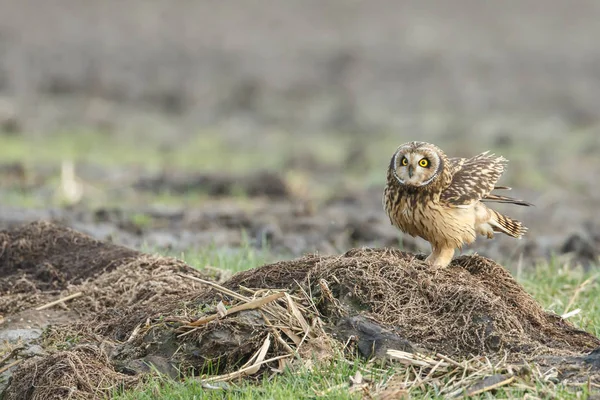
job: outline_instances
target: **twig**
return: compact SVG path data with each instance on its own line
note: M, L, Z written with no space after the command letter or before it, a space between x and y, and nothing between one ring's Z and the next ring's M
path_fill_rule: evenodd
M135 327L129 337L126 341L126 343L129 343L133 341L134 339L138 334L141 329L142 324L140 323Z
M291 354L287 354L275 357L256 363L248 367L244 368L232 373L216 376L208 378L202 380L202 382L211 382L227 380L233 379L244 375L247 371L251 371L255 368L268 363L282 359L288 358L292 356Z
M289 345L281 336L279 332L277 330L270 322L267 317L263 314L263 317L265 320L266 325L270 328L277 341L291 354L295 354L295 352Z
M261 367L256 365L263 361L271 345L270 333L268 334L260 349L243 365L242 365L241 369L245 369L248 367L253 367L246 371L249 375L256 374Z
M440 353L436 353L436 356L445 361L459 368L464 369L465 366L457 362L449 357L444 355Z
M14 348L7 353L0 361L0 365L2 365L11 358L17 354L17 353L25 348L24 346L22 346Z
M279 292L274 294L245 303L239 305L227 310L227 316L244 310L255 309L284 296L286 292ZM186 324L186 326L192 327L196 327L207 323L218 318L220 314L212 314L214 315L207 316Z
M570 311L561 315L561 318L566 319L567 319L578 314L582 311L580 308L577 308L577 309Z
M214 282L209 281L189 275L177 274L183 278L184 278L196 281L212 287L219 291L223 293L239 300L247 302L251 301L251 299L228 289Z
M255 290L253 290L242 285L239 285L239 290L245 292L252 294L255 294Z
M293 341L296 346L299 346L302 340L299 336L294 333L289 327L282 327L278 328L283 332Z
M4 373L6 371L22 362L25 359L19 359L5 366L0 368L0 374Z
M284 293L285 296L291 312L298 321L306 335L307 334L308 334L310 330L310 326L309 325L299 310L295 303L289 295L288 293Z
M34 310L39 311L49 308L53 306L64 302L81 296L84 292L77 292L62 298L56 300L38 307Z
M440 366L443 362L444 361L440 359L437 364L435 364L428 374L425 377L422 381L421 383L425 383L433 379L433 375L434 373Z

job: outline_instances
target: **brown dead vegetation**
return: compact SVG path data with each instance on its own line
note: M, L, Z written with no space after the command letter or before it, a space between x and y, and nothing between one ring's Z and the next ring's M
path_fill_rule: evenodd
M47 398L58 397L93 398L137 384L154 369L173 377L195 375L208 382L257 375L271 369L280 370L351 354L396 360L413 365L438 363L454 375L453 363L489 357L517 363L551 357L581 361L600 345L599 339L544 309L520 286L504 268L490 260L476 255L458 257L449 268L432 271L418 256L392 249L355 249L338 256L308 255L299 259L275 263L237 274L221 284L177 259L148 255L95 240L70 229L47 223L35 223L1 233L0 274L4 291L0 299L0 312L6 319L48 303L49 309L61 308L75 316L72 322L49 327L40 341L46 352L15 365L5 398ZM509 367L503 369L502 384L510 384L518 374ZM11 323L3 323L0 329L8 329ZM448 387L448 394L461 388ZM39 273L36 268L54 273Z

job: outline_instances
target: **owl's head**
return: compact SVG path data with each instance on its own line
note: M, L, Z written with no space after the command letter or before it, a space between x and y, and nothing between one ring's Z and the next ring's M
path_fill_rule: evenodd
M405 185L415 187L422 187L428 185L434 181L442 171L444 167L445 157L444 153L437 146L423 142L409 142L400 146L394 154L391 160L389 168L391 173L400 185Z

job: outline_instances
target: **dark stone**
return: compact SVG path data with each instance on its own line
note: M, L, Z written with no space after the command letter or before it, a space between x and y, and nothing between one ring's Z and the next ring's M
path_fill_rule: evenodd
M576 259L585 262L595 262L599 254L596 248L593 243L585 237L579 234L573 234L567 239L561 248L561 253L573 253Z
M333 334L337 336L342 342L346 342L350 339L354 339L357 345L357 349L360 355L366 358L376 358L383 359L387 357L387 350L390 349L412 352L414 351L413 347L410 342L391 330L387 329L363 316L359 316L347 317L343 318L336 324Z
M594 368L600 369L600 347L598 347L586 356L583 357L583 362L590 365Z

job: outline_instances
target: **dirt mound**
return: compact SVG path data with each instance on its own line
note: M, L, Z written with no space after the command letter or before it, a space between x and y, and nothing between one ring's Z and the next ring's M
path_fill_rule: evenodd
M65 397L65 386L75 398L95 398L132 385L154 370L175 377L182 375L201 375L206 381L227 380L269 371L263 365L278 369L341 355L341 349L367 357L387 358L390 350L450 355L459 360L476 355L496 356L507 350L511 360L535 361L539 356L579 359L600 346L600 339L575 327L558 316L544 311L500 265L480 256L460 256L447 268L434 271L418 256L392 249L356 249L339 256L308 255L299 259L279 262L237 274L221 284L176 259L143 254L91 239L77 232L51 224L36 223L2 234L4 246L0 271L11 271L6 265L24 265L30 267L8 275L8 282L28 281L32 288L29 301L25 292L0 295L0 308L8 320L21 310L28 312L34 306L76 295L56 304L79 316L70 323L57 324L48 328L36 343L44 347L44 354L39 354L15 367L5 398L36 398ZM64 290L53 290L53 275L38 275L33 265L44 263L45 257L38 251L27 252L26 248L45 249L56 270L62 271ZM82 264L82 260L94 261L95 269Z
M448 268L433 271L424 261L424 257L392 249L365 249L353 249L341 256L324 256L309 255L296 260L279 262L237 274L223 285L234 290L240 287L294 289L299 287L311 294L322 317L331 323L340 325L340 333L352 317L363 316L395 333L398 337L427 350L450 355L462 356L492 354L505 350L528 359L538 354L573 354L592 350L600 345L600 340L592 335L575 327L558 315L545 311L503 267L489 259L477 255L457 257Z
M3 251L0 257L0 288L4 294L0 298L0 315L11 315L69 295L79 295L68 302L70 308L82 315L100 315L105 319L109 313L116 313L122 318L121 309L143 307L149 304L165 305L166 299L179 299L187 293L192 293L200 286L196 283L183 279L175 273L186 273L201 277L205 276L178 259L143 254L131 249L96 240L72 229L46 222L36 222L0 233ZM118 327L128 327L118 323Z
M140 255L138 258L122 265L112 271L86 283L74 287L70 290L83 293L83 295L69 302L69 307L85 317L82 321L78 322L79 330L103 335L113 340L126 340L136 326L149 318L158 317L181 307L185 300L196 296L203 286L194 281L182 278L182 273L198 277L206 276L175 258L146 255Z
M21 341L0 347L2 363L19 362L18 352L13 352L14 346L43 346L46 351L16 367L4 398L64 398L67 389L70 398L85 398L102 395L120 386L132 384L138 380L114 369L116 364L104 349L115 341L124 341L146 320L158 318L181 307L185 298L195 297L201 288L201 284L180 274L198 279L208 277L177 259L143 254L133 250L95 240L86 235L62 226L44 222L37 222L0 233L3 245L0 260L1 282L8 290L0 296L0 332L6 337L21 336ZM42 312L33 308L40 306L52 306ZM46 328L44 336L38 340L41 331L34 328ZM36 266L43 271L53 270L53 274L39 273ZM33 388L30 382L36 382L41 386ZM46 371L42 376L36 373L41 370ZM74 343L81 345L72 349Z
M111 366L108 356L101 347L90 345L82 345L68 351L60 351L41 359L35 358L25 361L13 375L11 384L4 393L4 399L77 399L86 400L97 397L89 394L99 392L109 393L131 387L141 378L116 372Z
M489 259L475 255L457 257L448 268L434 271L417 256L392 249L364 249L351 251L340 257L326 257L315 263L314 257L298 261L299 268L306 268L304 264L313 264L309 279L314 296L326 285L331 294L323 293L323 300L316 304L325 315L349 315L363 313L412 342L433 351L460 356L495 353L503 349L529 357L539 353L557 353L566 354L592 350L600 345L599 339L577 328L559 316L545 311L514 279L506 269Z
M322 259L322 256L314 255L308 255L300 259L285 261L281 261L276 263L265 265L257 269L239 272L223 284L224 286L237 291L241 286L252 288L279 289L297 289L300 283L304 283L310 270Z
M132 259L138 256L139 252L123 247L100 241L71 229L47 222L35 222L0 233L0 293L29 293L33 290L65 290L69 284L76 284L93 277L112 270L126 259Z

